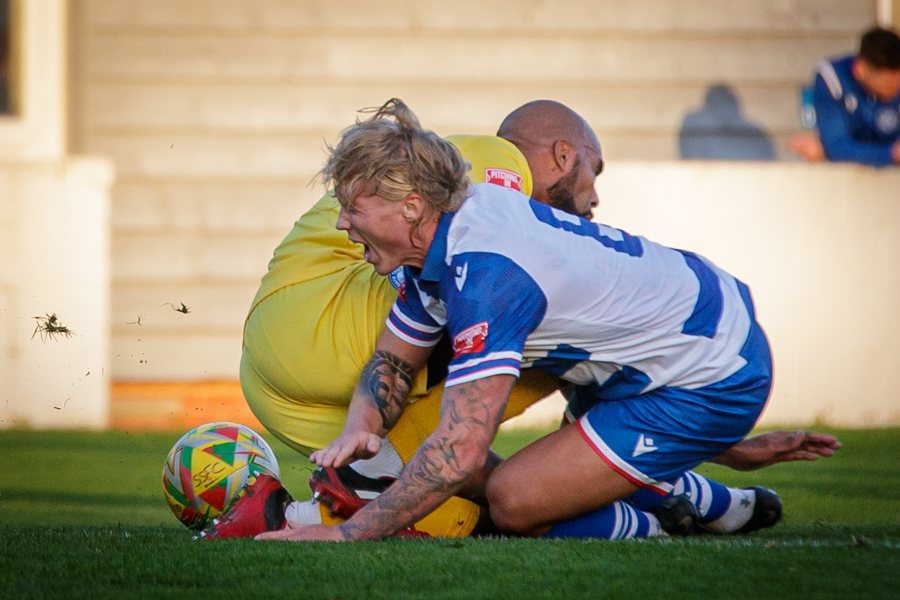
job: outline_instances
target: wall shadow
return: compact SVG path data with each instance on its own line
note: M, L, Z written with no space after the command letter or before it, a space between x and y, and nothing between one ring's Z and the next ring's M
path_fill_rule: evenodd
M687 160L727 160L772 161L776 159L774 145L769 135L760 127L749 121L742 115L740 102L735 92L728 85L718 84L708 88L702 109L687 114L683 120L679 134L679 149L681 158Z

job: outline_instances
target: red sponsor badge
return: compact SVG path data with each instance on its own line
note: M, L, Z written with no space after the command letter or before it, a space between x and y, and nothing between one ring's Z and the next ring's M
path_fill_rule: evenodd
M506 169L498 168L485 168L485 182L516 190L522 192L522 184L523 180L522 176L515 172Z
M469 327L458 333L453 339L454 357L468 353L477 353L484 350L484 343L488 333L488 322L485 321Z

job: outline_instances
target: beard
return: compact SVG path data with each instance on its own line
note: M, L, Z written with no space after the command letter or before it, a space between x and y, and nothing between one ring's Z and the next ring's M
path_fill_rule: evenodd
M565 175L552 185L547 188L548 205L573 215L590 218L590 216L579 212L575 204L574 189L575 191L580 164L580 157L576 157L573 167L569 174Z

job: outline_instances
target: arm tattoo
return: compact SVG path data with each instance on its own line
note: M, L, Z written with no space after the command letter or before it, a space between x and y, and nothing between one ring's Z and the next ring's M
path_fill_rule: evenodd
M415 372L411 365L397 356L389 352L378 350L364 368L360 378L360 389L371 395L374 406L381 415L383 426L389 430L393 428L402 413L407 401Z
M442 404L440 425L421 446L399 478L391 487L340 527L346 539L375 539L389 535L416 522L429 513L460 489L481 465L499 427L513 378L510 377L499 385L495 378L482 379L445 389Z

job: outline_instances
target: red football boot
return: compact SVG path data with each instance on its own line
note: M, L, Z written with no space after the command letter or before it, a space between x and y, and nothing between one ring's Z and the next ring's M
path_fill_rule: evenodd
M391 537L412 538L429 538L434 537L429 534L423 531L418 531L415 526L411 526L398 532Z
M293 499L277 478L267 474L262 474L257 477L255 482L247 487L233 506L216 517L195 539L250 538L264 532L284 529L286 524L285 508Z
M313 494L313 499L328 507L333 516L340 517L345 519L349 518L371 500L375 498L387 489L394 480L393 478L385 478L377 479L364 476L348 466L334 468L330 467L320 467L315 470L310 477L309 484Z

